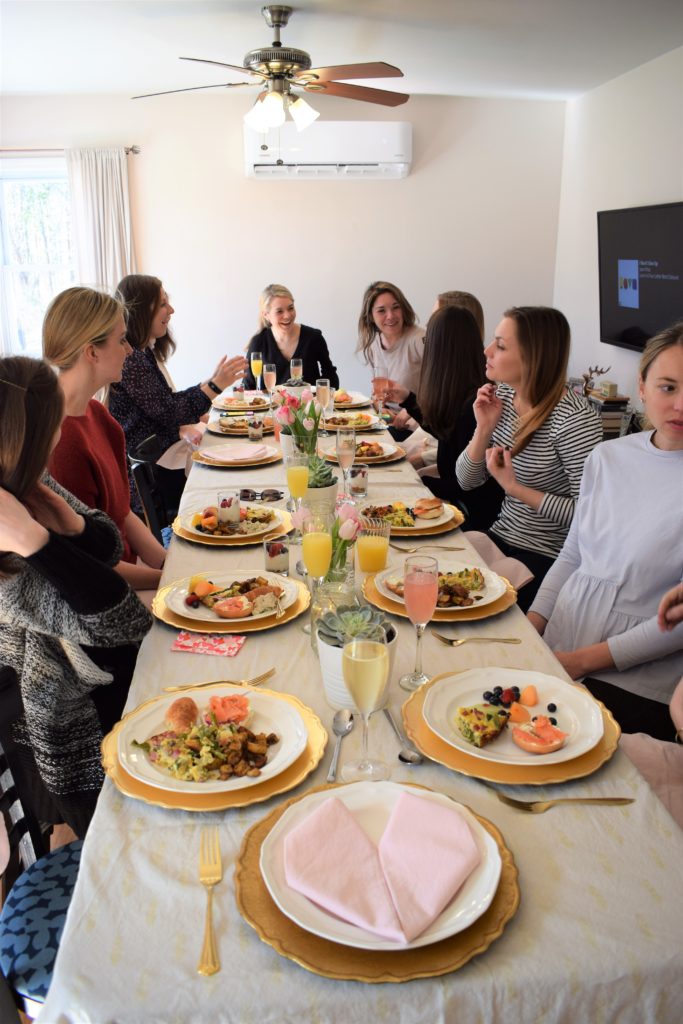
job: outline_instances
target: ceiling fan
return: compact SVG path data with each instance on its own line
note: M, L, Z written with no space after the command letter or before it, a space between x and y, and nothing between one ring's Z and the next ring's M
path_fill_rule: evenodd
M384 62L373 62L313 68L310 55L305 51L282 45L279 29L287 25L293 8L280 5L265 5L261 12L268 26L274 30L275 37L270 47L257 48L246 53L242 66L207 59L184 57L179 59L220 66L249 76L253 81L233 82L171 90L132 97L136 99L181 92L254 85L263 87L254 105L244 118L245 122L258 131L266 131L285 122L287 109L300 132L320 115L296 91L326 94L394 107L404 103L410 98L407 94L351 84L337 79L351 79L403 77L401 69Z

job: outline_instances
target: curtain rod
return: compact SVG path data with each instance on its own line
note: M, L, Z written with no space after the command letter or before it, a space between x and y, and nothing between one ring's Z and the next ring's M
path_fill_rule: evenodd
M66 151L65 147L24 147L16 148L0 147L0 153L63 153ZM140 146L136 145L124 147L127 155L131 154L136 155L141 152Z

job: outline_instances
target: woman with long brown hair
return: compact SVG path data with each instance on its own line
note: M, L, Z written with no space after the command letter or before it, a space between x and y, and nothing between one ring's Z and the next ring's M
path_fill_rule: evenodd
M585 460L603 436L599 419L586 400L565 387L571 334L564 314L550 307L514 307L506 311L485 354L487 383L479 389L473 408L476 427L470 443L457 460L456 473L458 481L465 491L471 491L493 477L506 493L498 517L489 530L491 537L504 554L522 560L536 576L521 592L519 604L525 611L565 541L573 516Z
M14 670L19 680L23 715L16 727L16 742L28 748L42 781L63 818L80 837L86 831L104 778L99 757L102 737L122 714L139 644L151 625L151 617L122 577L111 568L120 560L123 548L118 529L104 513L88 508L57 484L44 470L59 437L65 401L55 373L46 362L20 357L0 358L0 662Z

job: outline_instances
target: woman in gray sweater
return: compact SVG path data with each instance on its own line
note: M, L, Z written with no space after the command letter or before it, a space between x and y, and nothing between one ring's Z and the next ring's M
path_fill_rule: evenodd
M23 714L14 727L14 741L30 750L39 774L62 817L80 837L86 832L103 780L99 749L102 737L120 716L125 702L139 643L151 626L151 617L127 584L112 568L121 557L122 545L117 528L105 514L88 508L63 489L44 471L49 455L59 439L65 402L56 375L45 362L21 357L0 358L0 663L14 669L19 681Z

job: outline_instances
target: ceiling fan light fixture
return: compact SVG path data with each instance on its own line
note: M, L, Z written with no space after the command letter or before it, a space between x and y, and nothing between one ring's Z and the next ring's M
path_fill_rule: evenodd
M280 92L270 91L263 100L261 105L263 112L263 117L268 128L274 128L279 127L285 122L286 114L283 96Z
M302 132L308 127L321 115L300 96L295 99L289 98L289 111L296 126L298 132Z
M251 109L244 116L244 122L252 129L260 133L266 133L270 125L267 118L267 112L264 112L264 106L263 97L258 97Z

